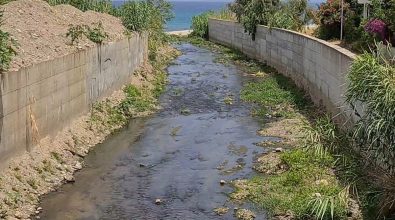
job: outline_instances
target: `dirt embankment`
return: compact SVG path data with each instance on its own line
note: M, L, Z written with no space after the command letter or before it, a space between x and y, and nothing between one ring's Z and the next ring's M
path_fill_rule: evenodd
M18 45L17 54L12 61L10 71L36 63L62 56L89 47L95 46L95 43L84 37L79 41L78 45L71 45L71 40L65 36L71 26L82 25L92 26L101 23L105 32L109 35L105 41L115 41L124 38L125 29L120 19L110 15L91 11L83 12L69 5L50 6L47 2L39 0L17 0L9 3L0 7L4 10L2 30L10 33L12 38L16 40Z

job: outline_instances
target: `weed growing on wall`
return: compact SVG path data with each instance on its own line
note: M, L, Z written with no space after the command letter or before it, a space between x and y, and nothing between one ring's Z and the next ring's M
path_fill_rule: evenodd
M95 24L91 27L87 25L81 25L71 26L66 34L66 37L70 38L71 42L71 44L77 43L78 45L79 40L84 36L86 37L93 42L98 43L102 43L108 36L106 32L105 32L101 23L100 22L96 24Z
M104 31L104 29L102 25L103 24L99 22L92 27L86 26L86 29L85 34L87 38L93 42L97 43L101 43L106 39L108 38L108 34Z
M16 51L14 49L17 45L16 43L11 37L8 32L3 32L5 31L0 30L0 73L7 71L9 67L13 57L14 56L16 55ZM3 15L3 11L0 11L0 28L2 24Z
M66 32L66 37L70 38L71 42L71 44L77 43L78 45L79 40L84 36L85 30L84 26L80 25L76 25L78 26L72 26L69 28L67 34Z

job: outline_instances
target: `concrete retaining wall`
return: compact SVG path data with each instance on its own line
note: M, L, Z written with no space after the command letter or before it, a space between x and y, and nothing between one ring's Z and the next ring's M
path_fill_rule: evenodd
M101 45L51 60L33 65L15 72L8 72L0 75L0 131L1 135L0 144L0 160L3 161L17 154L30 149L42 138L49 135L54 135L74 119L88 111L93 103L102 98L109 95L131 80L133 71L145 61L148 52L146 35L135 34L131 37L120 41Z
M255 41L253 41L250 35L244 32L244 28L240 24L230 21L211 19L209 21L209 39L214 42L235 48L252 58L262 61L275 68L281 73L293 79L296 84L304 89L308 92L315 103L326 107L328 111L334 115L338 121L345 122L353 121L357 118L345 103L344 95L346 87L346 74L355 56L356 55L347 50L319 39L293 31L275 28L270 29L264 26L258 26Z

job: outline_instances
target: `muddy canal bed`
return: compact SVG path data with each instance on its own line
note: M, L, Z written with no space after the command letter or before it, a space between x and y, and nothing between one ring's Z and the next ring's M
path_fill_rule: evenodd
M270 138L258 136L256 132L260 127L258 119L250 116L251 106L239 100L239 94L243 84L248 78L235 66L215 63L216 54L189 44L179 44L177 48L183 52L168 69L169 83L165 92L160 99L162 110L152 117L132 120L128 126L95 148L85 159L86 168L76 174L75 183L64 185L60 190L45 197L41 204L43 211L40 215L41 219L234 219L234 207L246 207L253 210L257 215L257 219L265 219L264 211L250 207L246 204L238 204L231 201L228 195L233 190L229 183L232 180L253 176L253 158L266 150L253 144ZM218 216L213 210L222 206L230 208L224 216ZM161 199L161 204L155 204L155 199ZM227 184L221 185L220 180L225 180Z

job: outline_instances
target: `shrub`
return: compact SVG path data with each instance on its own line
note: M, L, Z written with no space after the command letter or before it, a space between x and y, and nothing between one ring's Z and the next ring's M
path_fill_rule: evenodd
M102 43L108 36L106 32L105 32L101 23L99 22L92 28L86 25L81 25L71 26L66 34L66 37L70 37L71 43L72 44L79 41L83 36L85 36L90 40L93 42L98 43Z
M78 25L76 26L72 26L69 28L67 34L66 32L66 37L69 37L71 41L71 44L78 43L81 38L83 37L85 30L84 26Z
M374 18L378 19L382 21L386 24L387 28L387 36L388 37L384 38L393 44L395 44L395 1L391 0L372 0L371 15L372 18Z
M307 2L306 0L291 0L285 3L281 3L279 9L274 12L273 16L270 17L269 22L269 26L271 27L275 27L293 30L301 30L306 22L307 16L306 18Z
M145 0L143 1L129 1L124 4L114 12L115 15L120 17L125 27L130 31L147 32L149 35L149 43L150 55L151 59L155 58L158 47L168 40L167 35L163 32L165 25L173 16L171 9L172 9L172 5L168 2L164 0Z
M320 22L317 32L318 37L325 40L335 38L340 38L341 18L341 0L329 0L321 4L317 14L319 18ZM350 7L349 3L345 2L343 6L344 10L344 14L345 22L348 22L354 15L354 11Z
M348 77L350 83L347 89L346 98L347 96L347 102L354 106L362 102L364 106L364 113L356 125L354 136L356 141L359 143L363 150L374 158L376 163L395 174L395 158L394 154L395 150L395 83L395 68L381 58L368 53L365 53L356 59L352 65Z
M86 26L86 30L85 33L86 37L92 41L93 42L98 43L102 43L106 38L107 40L108 36L106 32L104 30L101 22L99 22L92 28L88 26Z
M193 16L192 21L192 35L204 38L208 38L208 30L209 32L208 25L208 20L210 15L211 15L215 13L213 11L209 11L199 15Z
M12 39L9 33L4 31L0 30L0 73L1 73L8 70L10 63L12 60L13 56L17 55L16 54L16 50L15 52L14 48L16 46L16 42ZM3 11L0 11L0 27L2 24Z
M257 25L268 25L270 17L271 17L275 10L277 5L279 4L279 0L270 0L266 1L258 0L252 0L248 2L248 3L245 7L242 15L240 21L244 27L245 31L252 35L252 38L255 39L255 36Z
M388 40L388 29L386 24L382 20L378 19L371 19L365 26L365 31L378 38L386 44Z

